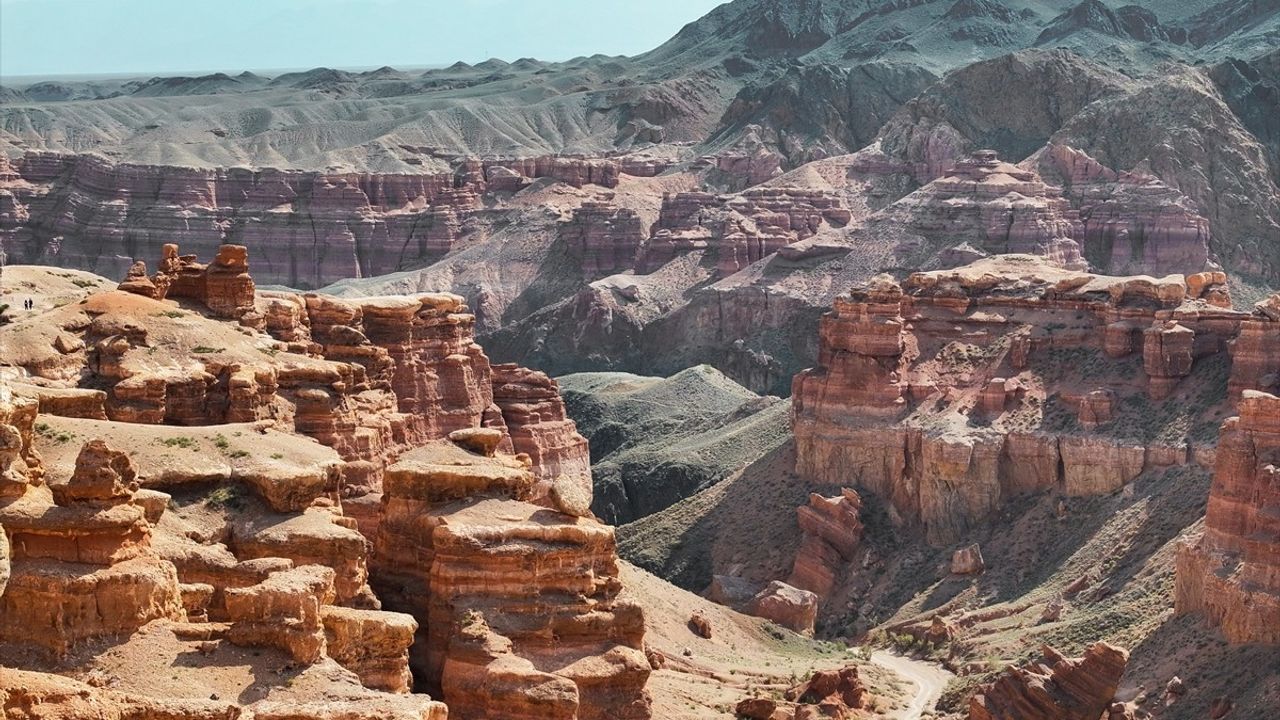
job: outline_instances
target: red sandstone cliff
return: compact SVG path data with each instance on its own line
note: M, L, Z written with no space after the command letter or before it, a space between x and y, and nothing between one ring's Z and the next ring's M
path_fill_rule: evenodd
M798 473L828 484L856 484L887 500L898 522L920 524L932 544L956 542L967 527L991 515L1011 495L1049 490L1070 495L1109 494L1147 469L1189 462L1188 437L1163 438L1161 427L1112 421L1122 413L1152 402L1177 402L1190 389L1183 381L1204 357L1224 357L1229 342L1249 320L1248 314L1224 308L1217 292L1222 276L1110 277L1060 269L1026 256L1006 256L955 270L912 274L902 285L882 278L840 300L820 322L819 367L797 375L792 390ZM1138 358L1146 378L1131 375Z
M586 449L550 377L515 365L491 365L472 334L474 319L456 295L436 294L343 301L321 296L254 292L244 247L224 246L208 266L168 246L155 276L134 269L121 290L105 290L0 329L7 380L0 386L0 645L69 654L89 640L159 662L172 646L198 659L172 664L215 669L236 646L268 658L282 657L303 676L315 678L314 704L285 699L214 701L207 711L230 718L250 704L256 716L324 720L355 717L442 718L445 704L407 693L415 683L437 691L457 717L648 718L643 611L623 598L612 529L589 517L591 478ZM95 691L80 697L103 708L127 705L116 693ZM173 700L162 693L135 701L168 712ZM0 682L5 709L29 697ZM52 684L43 700L60 708L70 701ZM195 681L225 688L215 671ZM91 439L75 455L71 438Z
M1280 397L1246 389L1239 403L1239 417L1229 419L1223 424L1216 454L1216 465L1202 534L1179 547L1174 605L1179 613L1200 613L1233 643L1261 643L1280 644Z

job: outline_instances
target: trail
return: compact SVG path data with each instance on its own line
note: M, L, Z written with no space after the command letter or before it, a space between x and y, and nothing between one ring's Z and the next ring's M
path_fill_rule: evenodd
M872 662L897 673L915 685L915 691L908 706L897 716L899 720L921 720L923 712L933 710L944 688L952 676L950 672L935 664L919 661L884 651L877 651L871 657Z

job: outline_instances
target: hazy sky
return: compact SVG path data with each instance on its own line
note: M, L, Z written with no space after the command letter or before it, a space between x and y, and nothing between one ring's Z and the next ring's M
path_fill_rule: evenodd
M724 0L204 0L0 0L0 76L116 73L120 74L287 68L436 65L498 57L509 61L528 56L554 61L593 53L634 54L653 48Z

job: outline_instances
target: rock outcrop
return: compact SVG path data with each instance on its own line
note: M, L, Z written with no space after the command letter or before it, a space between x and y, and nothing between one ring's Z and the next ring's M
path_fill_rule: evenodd
M862 500L855 491L845 488L838 497L827 498L815 493L810 494L808 504L797 507L797 519L803 534L801 546L797 551L792 572L787 582L791 585L814 593L823 599L831 593L843 568L853 561L862 539L863 529L861 518Z
M639 215L634 210L617 207L606 201L588 201L574 211L571 218L562 225L560 235L571 254L578 258L581 271L585 278L594 279L634 268L646 234L644 225Z
M786 246L811 236L824 227L842 227L850 222L851 214L835 196L824 191L787 187L765 187L748 190L736 195L717 195L705 192L684 192L664 195L661 211L636 268L642 272L651 272L680 255L697 250L712 251L719 274L730 274Z
M1180 546L1177 561L1175 604L1178 613L1200 613L1232 643L1261 643L1280 644L1280 397L1246 389L1239 403L1239 416L1226 421L1222 426L1203 534Z
M1111 705L1128 661L1129 652L1102 642L1088 647L1081 658L1068 659L1047 646L1042 649L1043 659L1024 667L1010 667L994 681L982 686L969 703L969 720L1097 720Z
M1063 196L1060 188L1046 184L1035 171L1000 161L995 150L980 150L957 162L947 173L894 204L878 222L901 226L933 243L955 245L965 242L987 254L1020 253L1040 255L1065 268L1082 269L1087 266L1079 238L1083 232L1078 214Z
M83 445L72 478L49 489L33 487L19 497L0 506L0 525L13 541L12 574L7 588L0 598L0 641L37 646L56 654L64 654L80 642L94 638L128 635L157 618L176 620L184 618L177 571L171 563L160 558L151 548L152 525L146 506L137 496L138 486L129 457L96 439Z
M885 498L897 522L922 524L929 543L943 545L960 540L966 528L993 514L1007 496L1051 490L1075 496L1113 493L1146 470L1187 463L1186 434L1159 440L1166 432L1148 415L1132 414L1152 402L1182 407L1190 375L1202 367L1225 368L1228 345L1251 320L1248 314L1222 307L1214 298L1224 276L1110 277L1062 269L1043 260L1017 255L988 258L956 270L915 273L900 285L883 276L841 298L819 324L819 367L797 374L792 388L798 473L827 484L852 484ZM1139 355L1146 380L1144 393L1129 382ZM1193 409L1200 427L1209 428L1208 408L1201 401ZM1236 339L1237 354L1255 351ZM1239 370L1255 378L1260 369Z
M449 251L464 233L465 220L481 212L480 195L518 191L537 178L548 178L574 186L617 186L621 165L617 160L549 156L509 160L461 160L448 172L413 174L329 173L247 168L211 169L139 164L114 164L98 156L32 151L6 165L10 173L0 175L0 197L9 209L0 221L11 262L56 264L120 277L130 267L136 248L176 242L208 258L226 243L248 247L261 262L259 281L313 289L339 280L384 274L436 259ZM141 290L148 284L137 274L131 276L130 289Z
M643 618L641 608L618 597L617 561L612 529L592 520L564 515L523 501L532 495L536 480L526 458L477 455L445 441L413 451L387 469L374 567L375 586L388 606L414 615L420 622L413 665L461 717L512 718L643 718L649 714L644 687L650 668L642 648Z
M584 498L588 507L591 503L592 481L587 440L577 432L575 423L568 418L558 384L544 373L510 364L499 364L492 367L493 401L500 411L508 432L513 451L529 455L537 481L532 498L537 502L549 497L553 484L560 483L563 495L572 494Z

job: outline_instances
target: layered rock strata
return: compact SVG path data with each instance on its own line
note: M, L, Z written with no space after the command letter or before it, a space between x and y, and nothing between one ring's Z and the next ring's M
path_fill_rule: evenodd
M646 229L638 213L630 209L617 207L607 201L588 201L574 211L570 219L561 226L560 237L567 245L570 253L578 258L582 275L590 280L633 268L646 236Z
M577 432L575 423L568 418L558 384L544 373L510 364L492 365L493 401L501 412L514 452L526 454L532 462L536 481L532 499L539 501L549 497L554 483L558 481L572 486L571 492L586 498L589 507L592 490L592 480L587 440Z
M1070 203L1078 218L1075 237L1082 247L1085 256L1093 266L1114 274L1161 274L1201 270L1208 266L1212 238L1209 220L1198 212L1191 200L1153 175L1112 170L1084 152L1063 144L1051 143L1023 164L1034 164L1041 173L1059 180L1063 197Z
M797 520L803 535L788 583L800 589L811 591L821 598L829 596L837 581L837 570L853 561L862 539L863 529L861 518L862 500L855 491L845 488L838 497L828 498L811 492L808 504L797 507Z
M92 638L127 635L153 620L184 618L177 571L171 563L160 558L151 548L152 524L147 509L137 496L138 484L129 457L96 439L85 444L76 461L75 471L69 481L47 488L30 487L22 496L0 505L0 524L13 543L12 576L0 602L0 641L32 644L57 654L64 654L77 644Z
M567 419L554 382L543 375L510 364L497 371L475 338L475 318L458 295L437 293L342 300L326 296L275 292L256 296L243 247L223 246L214 262L206 266L166 244L158 270L146 287L92 294L84 303L57 308L41 322L18 326L2 354L6 362L21 367L38 386L32 392L48 410L64 415L101 416L122 422L191 425L260 421L288 427L334 448L349 463L343 477L349 490L376 489L388 456L460 429L490 427L504 433L503 449L528 453L533 459L543 498L552 482L561 477L591 493L587 444ZM204 311L217 318L238 319L240 329L202 317ZM192 301L183 310L172 305L175 297ZM92 399L103 395L100 414Z
M1239 403L1239 416L1227 420L1222 426L1203 534L1180 546L1177 559L1175 606L1178 613L1200 613L1232 643L1280 643L1280 397L1246 389Z
M592 520L568 516L522 501L531 496L536 481L526 458L473 454L447 441L412 451L388 468L384 484L383 515L376 544L374 574L378 591L388 606L413 614L419 620L418 641L414 647L414 666L429 684L440 688L446 701L462 717L511 718L648 718L648 701L643 689L650 669L642 649L643 617L640 607L617 597L621 589L612 529Z
M999 256L955 270L912 274L902 285L882 277L840 299L820 323L819 367L798 374L792 387L798 473L828 484L855 484L887 500L897 521L922 524L931 544L955 543L969 526L991 515L1009 495L1049 490L1069 495L1111 494L1148 469L1188 462L1185 436L1157 443L1158 427L1145 436L1111 423L1114 404L1133 408L1184 392L1183 381L1204 358L1226 359L1227 346L1250 316L1221 306L1215 293L1226 277L1111 277L1066 270L1029 256ZM1146 376L1145 392L1133 388L1131 364L1139 359ZM1060 359L1069 355L1089 367L1066 367ZM1052 414L1064 410L1075 416L1074 420Z
M851 221L851 214L834 195L821 190L787 187L753 188L737 195L719 195L703 192L684 192L664 195L661 210L637 266L639 272L652 272L679 255L698 250L709 250L714 253L718 273L728 275L786 246L811 236L824 227L842 227Z
M1035 171L1001 161L993 150L980 150L959 161L945 174L894 204L882 219L938 244L957 245L963 242L988 254L1022 253L1039 255L1062 267L1080 269L1087 267L1079 238L1084 234L1079 214L1063 196L1060 188L1046 184Z
M1024 667L1010 667L994 681L982 686L969 703L969 720L1097 720L1111 705L1128 661L1128 651L1102 642L1088 647L1081 658L1066 658L1048 646L1042 648L1043 659Z
M624 166L620 160L554 157L501 160L460 160L447 172L415 174L322 173L269 169L209 169L113 163L96 156L32 151L6 165L11 172L0 175L0 233L12 261L77 268L112 276L123 275L140 249L173 241L209 257L224 243L248 246L262 262L259 280L297 287L319 287L347 278L381 275L438 258L454 247L468 218L482 211L481 195L519 191L538 178L548 178L574 186L616 186ZM632 164L625 168L652 175L653 169Z

